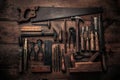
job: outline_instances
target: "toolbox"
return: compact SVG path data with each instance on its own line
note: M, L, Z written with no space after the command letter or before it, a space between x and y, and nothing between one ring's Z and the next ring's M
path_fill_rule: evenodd
M19 71L22 72L27 72L31 71L33 73L57 73L57 72L66 74L82 72L106 71L107 71L107 64L105 48L104 34L104 30L102 16L103 10L101 7L91 8L68 8L48 7L39 7L37 8L32 8L35 14L33 17L32 15L27 18L27 19L23 18L23 14L21 12L20 16L20 20L18 21L20 24L20 28L21 34L19 38L20 53L19 64ZM25 13L26 11L24 12L24 14L28 15L31 15L27 13ZM28 23L26 24L21 24L23 23ZM29 22L29 23L26 22L30 21Z

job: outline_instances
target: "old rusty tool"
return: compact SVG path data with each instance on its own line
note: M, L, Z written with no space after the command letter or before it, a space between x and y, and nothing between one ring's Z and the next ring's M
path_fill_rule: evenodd
M102 12L100 15L99 13L98 20L98 28L99 36L98 34L99 38L99 53L101 54L101 58L102 66L103 71L107 71L108 67L107 62L107 57L106 52L105 48L106 50L105 45L104 32L104 28L102 22L103 21L102 16Z
M26 71L28 67L28 40L29 39L25 38L23 50L24 50L23 53L23 65L24 63L23 67L24 66L23 70Z
M55 41L57 39L58 35L57 31L53 28L53 32L48 32L44 31L40 32L25 32L21 34L22 39L23 38L28 37L49 37L47 36L52 37L54 37Z
M38 10L38 6L34 6L36 7L21 7L17 8L17 9L19 13L19 19L16 21L20 22L18 23L25 22L36 16L36 10Z
M52 70L52 46L53 42L50 40L45 40L44 43L44 64L48 66L50 66L51 72Z
M49 20L46 24L34 23L32 23L32 25L37 26L48 27L49 30L51 27L51 22Z
M94 14L102 12L102 8L100 7L86 8L69 8L55 7L39 7L37 11L36 12L36 17L30 19L32 20L29 21L33 22L46 21L50 20L48 21L52 20L61 19L68 18L76 16L80 16L90 14Z
M79 16L91 14L102 13L103 11L104 10L100 7L86 8L67 8L63 7L65 8L61 7L41 7L35 6L33 7L20 7L18 8L19 14L19 19L17 21L20 23L24 23L29 21L33 22L37 22L41 21L40 22L53 20L60 19L68 18L76 16Z
M64 74L66 71L66 66L65 59L65 55L64 52L65 54L64 49L62 49L61 56L61 70Z
M85 37L84 39L85 29L83 25L81 28L81 50L84 51L85 51L85 44L84 46L85 42Z
M69 30L69 49L70 47L71 42L75 48L76 38L76 29L75 31L74 27L70 27Z
M43 61L44 56L43 51L42 44L42 40L40 39L37 40L38 51L36 53L36 60L39 61Z
M30 48L29 57L30 60L35 60L36 56L35 47L35 42L30 42L30 46L31 44Z
M56 72L56 46L54 49L54 52L53 55L54 53L53 58L53 71Z
M64 45L65 53L67 53L67 24L66 26L67 23L65 19L64 20Z
M93 17L94 23L94 27L95 39L95 50L98 51L99 51L99 42L98 39L99 41L98 37L99 39L98 32L98 17Z
M86 51L90 51L90 30L89 26L86 26Z
M81 47L80 44L80 25L81 21L83 23L85 22L80 18L82 17L76 17L78 16L74 17L76 22L76 53L79 54L80 54L81 49L79 48Z

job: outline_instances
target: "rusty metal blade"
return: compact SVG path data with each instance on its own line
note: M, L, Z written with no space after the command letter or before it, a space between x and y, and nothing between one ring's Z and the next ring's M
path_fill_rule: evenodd
M36 17L31 19L31 22L40 22L38 21L42 22L40 21L46 21L58 19L67 18L77 16L79 16L91 14L102 13L103 11L104 10L100 7L88 8L70 8L56 7L39 7L38 11L36 13Z

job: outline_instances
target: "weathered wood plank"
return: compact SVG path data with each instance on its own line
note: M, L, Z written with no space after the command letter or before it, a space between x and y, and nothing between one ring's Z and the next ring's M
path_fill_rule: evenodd
M19 54L18 56L19 51L18 53L19 49L18 45L14 45L8 44L10 45L6 44L8 45L0 45L0 68L4 68L17 67L18 66L18 62L19 58L18 59Z
M102 71L101 63L99 62L81 62L77 63L77 61L75 65L77 66L74 68L70 68L69 71L70 73L83 72L93 72Z
M0 21L0 43L18 43L18 38L20 33L18 24L15 22L4 21Z

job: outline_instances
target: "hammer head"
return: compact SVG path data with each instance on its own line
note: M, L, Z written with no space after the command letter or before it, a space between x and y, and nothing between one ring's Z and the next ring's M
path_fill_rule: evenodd
M75 21L78 20L83 23L84 23L84 21L81 17L77 16L73 17L71 17L71 20Z

